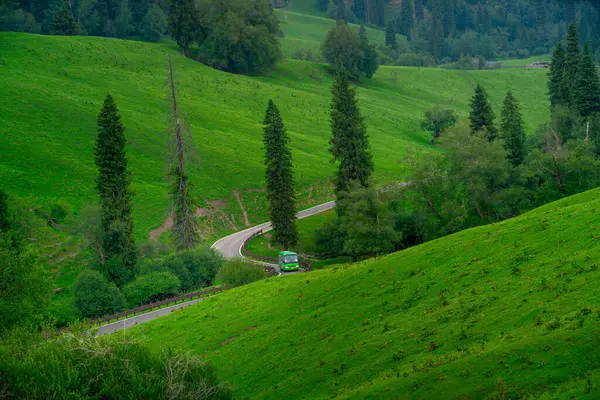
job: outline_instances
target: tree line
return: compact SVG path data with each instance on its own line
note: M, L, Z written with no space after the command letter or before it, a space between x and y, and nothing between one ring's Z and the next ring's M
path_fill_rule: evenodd
M480 57L489 60L497 58L522 58L549 53L565 33L569 23L576 23L580 26L582 39L589 41L593 52L600 58L600 7L597 2L590 0L573 1L569 0L433 0L405 0L391 4L384 0L333 0L329 1L317 0L317 7L323 11L327 11L330 18L377 26L386 31L388 49L381 49L390 62L409 64L423 64L446 63L459 60L461 56ZM405 35L409 42L397 41L395 34Z
M432 134L431 144L443 146L445 153L420 157L412 151L403 162L409 170L408 184L384 193L376 192L370 180L373 165L364 123L359 110L355 91L349 87L348 74L341 67L332 88L331 127L330 153L339 165L335 179L336 217L316 233L320 251L331 256L345 255L357 259L401 249L474 226L500 221L517 215L546 203L596 187L600 182L600 79L589 45L580 46L579 34L575 24L570 24L565 39L567 51L560 42L555 51L549 74L549 97L552 109L552 119L527 136L518 100L512 92L507 91L502 105L499 121L484 87L478 83L473 90L467 124L459 121L454 111L443 106L435 106L425 112L421 127Z
M215 68L240 73L265 71L273 67L274 63L281 58L281 52L276 35L280 34L279 23L268 0L73 0L6 0L0 3L0 31L8 30L59 35L90 35L123 38L135 38L158 43L166 33L173 38L185 53L194 42L199 48L195 58Z

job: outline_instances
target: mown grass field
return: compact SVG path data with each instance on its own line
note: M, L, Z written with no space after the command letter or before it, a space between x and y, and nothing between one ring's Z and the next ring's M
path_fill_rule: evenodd
M354 264L258 282L222 294L190 308L133 329L126 334L146 339L155 350L172 347L197 353L214 363L222 378L232 385L238 398L306 399L347 398L442 399L568 399L597 399L600 393L600 355L597 351L600 334L600 295L598 291L600 247L600 190L593 190L540 208L511 220L472 229L391 255Z

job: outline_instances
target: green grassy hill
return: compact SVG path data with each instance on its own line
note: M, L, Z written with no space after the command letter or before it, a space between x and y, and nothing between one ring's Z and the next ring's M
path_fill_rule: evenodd
M282 10L276 10L276 13L281 22L281 26L284 36L281 41L284 54L289 57L296 51L310 49L315 60L321 59L321 45L328 31L335 27L336 21L330 19ZM381 30L366 27L369 41L377 46L381 45L385 46L385 32ZM350 24L353 30L358 33L359 29L359 25ZM403 36L397 35L398 40L407 40Z
M0 163L0 179L5 190L36 202L61 199L77 207L95 201L93 147L96 130L95 121L105 94L110 91L115 98L122 114L128 140L128 155L133 177L136 236L145 239L151 229L159 227L167 216L169 205L165 175L165 73L167 55L172 56L182 105L190 123L200 163L190 175L199 201L228 231L244 227L242 213L234 192L238 191L251 225L266 219L264 196L259 190L264 186L261 142L263 113L269 98L279 105L291 138L301 205L318 201L327 195L327 182L334 168L327 150L331 77L324 65L298 61L283 61L270 76L247 77L220 72L183 58L170 46L92 37L54 37L1 32L0 78L3 89L0 93L0 143L3 153ZM376 168L375 181L380 184L403 179L402 156L410 145L420 152L431 151L427 137L418 127L424 110L436 103L444 104L457 110L463 118L467 115L469 96L478 81L486 86L497 112L506 90L511 89L523 105L523 113L529 131L548 118L545 71L446 71L437 69L382 67L375 77L360 84L358 91L372 144Z
M600 355L597 350L600 333L600 295L598 290L600 249L600 189L555 202L511 220L466 231L378 259L281 278L274 278L229 291L181 312L138 327L128 333L148 339L157 350L169 346L198 353L214 363L223 379L233 385L238 398L306 399L345 398L434 399L597 399L600 392Z

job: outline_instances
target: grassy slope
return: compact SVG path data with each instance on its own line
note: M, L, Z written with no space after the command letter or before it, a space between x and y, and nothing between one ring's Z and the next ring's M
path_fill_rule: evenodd
M336 21L329 19L298 13L281 10L275 10L281 22L281 28L285 37L281 39L282 47L285 55L289 57L297 50L302 50L311 49L315 59L320 59L321 48L321 44L328 31L335 27ZM385 45L385 32L381 30L366 28L370 43L377 45ZM354 24L350 24L353 30L358 33L359 26ZM403 36L398 35L398 40L406 40Z
M598 291L600 247L600 189L555 202L511 220L466 231L378 259L347 266L263 281L228 292L186 310L136 328L135 335L147 338L154 347L172 346L204 355L215 364L222 377L235 386L239 398L373 398L418 399L463 398L522 398L563 399L572 394L581 399L597 398L600 387L600 356L597 351L600 332L600 296Z
M291 137L298 185L304 188L330 177L334 168L327 153L329 89L332 80L323 65L296 61L283 62L270 76L252 77L238 76L216 71L181 57L169 46L91 37L53 37L1 32L0 99L0 146L4 154L0 161L0 180L7 191L33 200L62 199L76 206L95 201L93 151L96 118L106 91L112 92L122 113L128 139L128 154L135 189L134 210L138 238L145 238L151 228L159 226L167 214L169 202L165 180L164 76L167 54L173 58L182 106L188 116L201 163L191 176L199 200L227 199L225 212L236 216L237 228L242 226L241 213L232 194L232 190L240 190L252 224L264 220L264 194L245 190L263 186L261 123L266 102L272 97L279 106ZM500 71L468 72L383 67L373 79L360 85L358 91L371 138L376 167L375 178L378 184L401 179L404 171L399 163L408 146L416 146L419 151L428 151L427 138L417 127L424 110L436 102L456 108L465 118L473 85L479 81L489 89L494 106L498 109L505 91L511 88L523 105L523 112L529 130L549 117L545 97L545 71Z

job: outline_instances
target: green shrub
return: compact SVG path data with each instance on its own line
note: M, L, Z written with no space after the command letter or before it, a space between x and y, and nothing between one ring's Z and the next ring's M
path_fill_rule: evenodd
M226 286L239 286L263 279L267 278L269 275L262 266L252 263L239 260L231 261L222 266L218 274L218 280L223 282Z
M78 280L73 287L74 297L74 305L80 312L82 316L90 318L115 313L124 310L124 297L114 283L108 281L100 272L92 270L86 270L81 273Z
M2 360L0 364L0 397L26 399L187 399L223 400L232 398L230 389L218 382L214 368L196 357L165 352L157 354L136 342L126 341L120 336L118 340L107 338L83 338L66 335L54 340L33 341L20 338L4 345L0 343L0 356Z
M39 322L38 316L42 314L50 292L50 281L46 270L36 262L33 254L27 251L22 251L17 248L10 232L4 233L0 231L0 333L16 325Z
M161 264L164 270L168 270L179 278L182 290L188 290L210 286L212 285L216 275L223 262L222 256L212 249L205 248L201 249L183 251L172 255L164 259ZM155 265L153 269L159 269Z
M153 272L146 275L140 276L134 281L128 284L123 287L123 293L127 301L127 306L134 307L172 297L178 292L180 285L180 281L178 277L169 272Z

